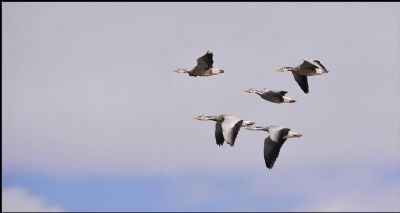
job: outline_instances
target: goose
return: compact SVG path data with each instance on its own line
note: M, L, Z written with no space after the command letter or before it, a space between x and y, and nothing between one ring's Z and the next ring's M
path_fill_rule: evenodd
M225 141L228 144L232 147L233 147L237 136L240 129L242 127L253 125L254 125L254 122L250 121L245 121L237 117L226 114L221 114L223 115L211 116L200 115L193 118L195 119L203 121L216 121L215 131L215 135L216 143L218 146L222 146Z
M276 70L276 71L280 72L291 71L293 75L295 80L303 91L305 93L309 93L309 89L307 76L311 76L324 74L328 72L325 67L321 64L319 60L314 60L312 61L303 59L303 63L295 67L281 67Z
M288 138L297 138L302 137L302 135L298 133L292 131L290 128L274 125L269 126L265 127L261 127L253 125L248 125L244 127L244 128L248 130L258 130L265 131L269 132L269 136L264 140L264 158L266 166L268 169L272 169L276 160L277 160L280 150L282 146Z
M294 103L297 101L289 97L285 96L287 92L288 91L276 90L269 90L263 89L265 90L259 90L251 88L244 91L250 94L254 93L259 95L262 98L266 100L271 102L280 104L281 103Z
M213 53L209 51L207 51L205 55L202 56L197 59L197 64L194 68L190 69L181 68L177 68L174 72L179 73L188 73L190 77L191 76L195 77L200 76L208 76L217 75L225 72L223 71L225 70L214 68L213 67L213 62L214 64L213 57Z

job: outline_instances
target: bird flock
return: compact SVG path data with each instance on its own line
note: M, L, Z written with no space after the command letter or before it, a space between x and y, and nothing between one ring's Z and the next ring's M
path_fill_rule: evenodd
M200 115L195 117L194 119L205 121L215 121L215 138L217 146L222 146L224 142L233 147L238 134L241 127L253 131L265 131L269 133L269 135L264 141L264 158L267 169L272 169L281 149L282 146L288 138L299 138L303 135L295 132L287 127L276 125L262 126L258 126L252 121L244 120L235 116L224 114L212 116ZM295 80L305 94L309 93L308 76L320 75L328 72L319 60L303 60L303 64L293 67L282 66L275 71L280 72L292 72ZM197 59L197 64L193 69L178 68L173 72L180 73L186 73L190 76L195 77L199 76L204 77L222 74L225 70L212 67L214 66L213 53L207 50L206 54ZM294 103L297 101L287 96L286 97L287 91L275 90L269 90L265 89L261 90L251 88L243 91L250 94L254 93L258 95L263 99L270 102L279 104L286 103Z

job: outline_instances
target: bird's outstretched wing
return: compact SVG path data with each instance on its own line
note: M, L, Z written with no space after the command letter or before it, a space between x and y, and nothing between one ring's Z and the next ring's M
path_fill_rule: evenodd
M215 128L215 136L216 142L218 146L222 146L224 142L224 138L223 133L222 126L220 122L217 122Z
M202 56L197 59L197 64L194 70L202 71L206 71L211 68L213 67L213 62L214 64L213 57L213 53L208 51L205 55Z
M223 136L225 140L223 140L231 146L234 146L235 141L239 131L242 125L243 121L243 120L230 116L229 117L225 117L224 121L222 122L222 126Z
M288 93L287 91L277 90L268 90L273 93L277 93L283 96Z
M274 102L282 102L284 101L283 97L285 93L281 93L285 91L270 90L269 91L262 94L261 97L269 101Z
M272 141L270 137L267 137L264 142L264 158L266 166L268 169L272 169L277 158L278 158L280 150L283 144L284 143L280 143Z
M295 72L292 72L294 77L294 78L303 91L304 93L308 93L309 92L309 88L308 83L307 76L301 75Z
M319 66L320 66L320 69L321 67L324 71L328 72L325 67L326 66L322 65L322 63L318 60L314 60L313 62Z
M301 69L306 69L310 68L314 69L319 67L317 66L312 62L307 60L303 60L303 63L299 65Z

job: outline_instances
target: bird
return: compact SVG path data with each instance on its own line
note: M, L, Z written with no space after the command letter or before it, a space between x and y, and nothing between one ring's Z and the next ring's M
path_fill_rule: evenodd
M239 131L241 127L250 126L250 125L254 125L254 121L245 121L241 119L231 115L226 114L223 114L215 116L210 116L200 115L193 118L198 120L205 121L216 121L215 130L215 135L216 143L218 146L222 146L225 141L228 144L232 147L233 147Z
M213 54L211 51L207 51L205 55L202 56L197 59L197 64L194 68L190 69L181 68L177 68L174 72L179 73L188 73L191 77L204 76L202 77L216 75L224 73L224 70L222 69L213 68L213 62L214 64L213 58Z
M309 93L309 89L307 76L311 76L324 74L328 72L324 66L323 66L319 60L309 60L303 59L303 63L295 67L281 67L276 70L276 71L280 72L291 71L293 75L295 80L303 91L305 93Z
M266 166L268 169L272 169L277 159L282 146L288 138L297 138L302 137L302 134L294 132L289 128L276 125L273 125L265 127L261 127L253 125L248 125L244 127L244 128L248 130L258 130L265 131L269 132L269 136L264 140L264 158Z
M293 99L284 95L288 94L287 93L287 91L277 90L269 90L263 89L265 90L259 90L251 88L244 91L250 94L254 93L259 95L262 98L266 100L271 102L280 104L281 103L294 103L297 101Z

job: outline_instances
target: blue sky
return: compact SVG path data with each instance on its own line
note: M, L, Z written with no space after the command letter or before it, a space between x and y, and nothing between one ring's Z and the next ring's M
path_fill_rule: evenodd
M237 174L228 176L212 174L194 174L158 177L154 176L98 176L83 178L65 178L50 176L29 174L7 175L3 176L3 184L4 188L17 186L29 189L30 193L36 196L45 196L48 204L62 204L62 208L71 211L264 211L269 208L275 211L329 211L329 208L319 208L319 205L334 205L330 207L342 210L356 211L362 209L369 211L389 211L398 204L392 203L398 199L400 174L396 165L386 166L387 167L376 166L368 169L359 167L317 168L311 170L293 169L299 174L295 176L291 175L293 171L279 171L277 175L272 175L265 172L263 177L258 173ZM367 205L369 209L357 205Z
M3 58L2 71L2 184L3 211L23 210L28 211L400 211L400 94L400 3L65 3L54 3L2 3ZM263 157L263 141L268 133L240 130L234 147L225 146L219 147L215 144L213 123L194 120L194 115L214 115L227 113L264 125L274 124L288 126L304 137L286 141L273 169L267 171ZM309 77L310 93L304 95L290 73L276 73L275 69L282 66L297 66L303 59L319 59L330 72L324 75ZM225 74L204 78L195 78L171 72L178 67L191 68L208 49L214 52L214 66L225 70ZM298 100L295 104L280 105L267 102L243 91L251 87L288 90L288 96Z

